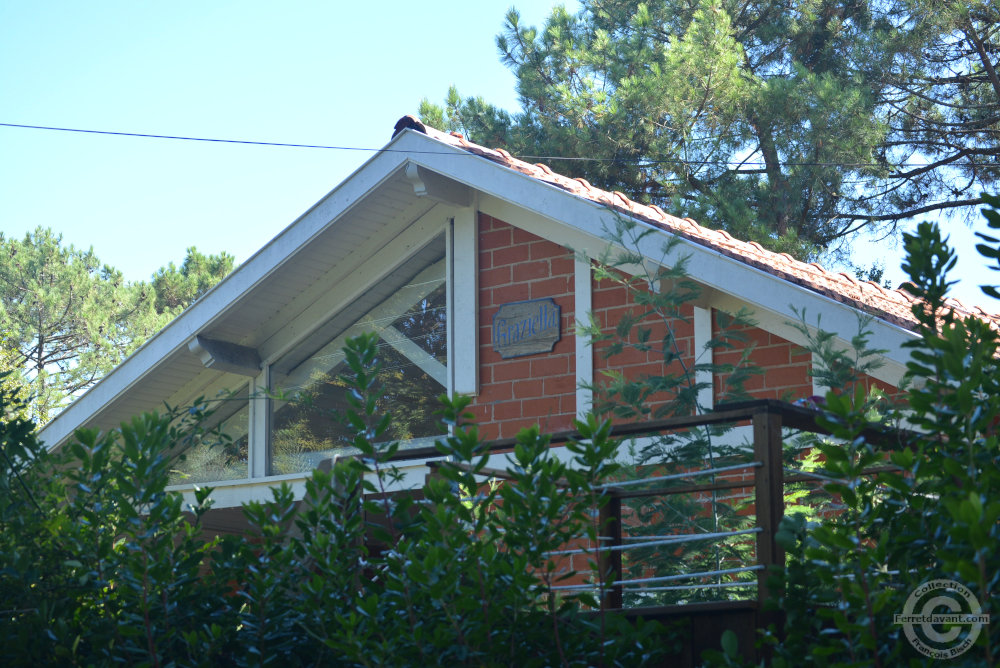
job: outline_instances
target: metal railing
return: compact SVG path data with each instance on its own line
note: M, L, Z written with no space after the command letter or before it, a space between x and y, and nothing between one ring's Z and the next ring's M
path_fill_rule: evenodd
M755 587L757 604L773 595L768 586L768 572L772 566L784 566L784 553L775 538L784 510L785 483L822 482L822 475L792 468L788 477L783 465L783 429L819 434L828 433L816 423L816 411L780 401L764 399L725 405L705 415L673 418L614 426L612 437L639 437L728 424L749 423L752 432L749 462L604 484L599 489L608 500L600 509L598 546L588 548L569 548L549 553L553 557L590 553L597 557L597 576L603 582L612 582L610 587L587 583L554 586L554 590L590 590L603 592L602 608L621 609L625 592L683 591ZM713 494L740 489L752 490L754 507L752 528L696 534L683 533L649 537L624 536L623 500L688 494ZM624 578L622 555L630 550L708 540L723 540L741 536L754 539L755 562L747 565L675 574ZM394 459L411 461L441 454L435 448L400 451ZM899 435L888 431L872 430L864 435L874 442L898 442ZM489 449L495 453L507 452L516 444L515 438L492 441ZM580 437L575 431L551 433L550 444L558 445ZM752 472L752 479L714 479L715 475L740 471ZM756 581L722 581L720 577L755 572ZM716 576L717 582L649 587L638 587L702 579ZM663 484L712 475L711 483ZM503 470L488 469L478 471L487 476L506 477ZM636 489L639 485L655 485L649 488ZM438 462L427 461L432 470Z

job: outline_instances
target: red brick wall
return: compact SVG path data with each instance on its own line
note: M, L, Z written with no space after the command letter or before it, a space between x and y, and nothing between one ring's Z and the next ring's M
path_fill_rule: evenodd
M471 407L485 439L508 438L527 426L538 424L545 431L569 429L576 412L574 268L574 257L571 250L481 213L479 217L479 308L480 390ZM745 387L753 398L795 399L813 395L810 373L811 355L791 342L756 327L742 327L747 345L755 345L749 360L765 373L748 377ZM561 306L561 338L552 352L503 360L492 348L492 319L500 304L549 297ZM653 330L649 340L656 350L641 352L628 347L606 360L604 354L611 342L599 342L593 349L594 381L599 385L607 382L601 372L610 369L621 370L628 379L683 373L680 361L665 368L659 347L667 324L651 316L642 323ZM627 288L607 278L592 284L592 311L603 332L611 333L623 315L639 309ZM685 364L690 368L694 360L693 307L684 306L684 317L671 322ZM737 363L743 350L714 350L715 363ZM715 402L723 401L727 377L716 373L714 393ZM655 396L647 404L653 412L672 396ZM894 388L873 379L868 382L892 392ZM712 322L713 335L720 333L717 313Z
M739 344L733 349L716 349L713 354L713 361L718 364L738 364L743 353L742 346L755 346L749 357L750 364L764 370L764 374L755 374L746 379L744 387L753 398L765 398L794 400L811 396L813 392L812 379L809 374L811 363L811 354L793 343L759 328L746 326L729 329L739 331L746 339L745 344ZM728 399L726 395L730 389L727 375L717 373L715 378L714 399L717 403ZM713 336L718 336L720 332L719 318L716 312L712 325Z
M604 385L608 382L601 372L611 369L622 372L627 379L636 380L644 376L680 375L685 371L681 362L676 361L665 367L662 343L668 325L660 316L648 316L637 326L651 329L649 340L653 350L641 351L626 345L622 351L606 358L606 352L614 341L598 342L594 347L594 382L599 386ZM635 293L611 278L593 282L592 291L592 311L603 333L613 335L617 324L628 314L638 315L647 308L635 304ZM694 348L693 327L693 306L687 305L682 310L683 318L674 318L668 321L674 332L681 357L688 369L692 369ZM652 418L656 408L673 399L673 395L658 394L653 396L647 404L651 411L645 419ZM633 333L629 340L633 342L637 341Z
M487 439L513 437L523 428L537 423L547 432L570 428L576 412L574 273L574 257L570 250L489 216L479 214L479 310L480 392L471 405L483 435ZM551 297L561 308L561 338L551 353L504 359L492 348L492 318L502 303Z
M772 398L792 401L813 396L813 381L809 374L811 367L811 353L796 344L756 327L737 328L746 339L746 345L755 345L748 361L765 372L750 376L745 383L745 388L753 398ZM890 397L898 396L900 390L887 383L863 374L862 382L867 389L878 386ZM721 364L738 362L742 353L742 348L730 350L715 350L714 361ZM716 402L723 400L723 388L727 378L724 374L716 374L714 398ZM713 318L713 337L720 332L717 318Z
M485 439L509 438L526 426L537 424L546 432L569 428L576 411L575 345L574 260L571 250L481 213L478 228L480 389L471 407ZM743 327L746 344L754 346L749 362L764 370L764 374L751 376L745 385L754 398L795 399L812 395L811 355L793 343L756 327ZM492 318L502 303L550 297L561 307L561 338L552 352L503 360L492 348ZM611 343L597 343L593 352L595 383L602 383L602 370L621 370L627 378L683 372L679 361L665 368L661 351L640 352L629 348L607 359L601 354ZM592 311L603 332L611 333L623 315L638 307L627 288L613 281L607 280L592 283ZM690 369L694 358L693 307L686 306L683 319L671 321L683 359ZM572 568L585 572L572 581L582 581L593 555L569 555L553 558L560 570ZM649 341L658 349L667 325L652 316L643 323L653 329ZM718 363L736 363L743 350L715 350L713 359ZM748 470L730 473L723 478L742 479L752 484L753 473ZM715 375L715 400L720 402L725 378ZM743 500L749 491L739 488L731 493L732 501ZM654 397L650 405L654 409L669 397ZM569 541L567 548L582 547L585 540ZM712 334L719 335L718 318L713 316ZM868 384L893 389L875 379L867 379ZM752 503L740 510L740 515L754 512Z

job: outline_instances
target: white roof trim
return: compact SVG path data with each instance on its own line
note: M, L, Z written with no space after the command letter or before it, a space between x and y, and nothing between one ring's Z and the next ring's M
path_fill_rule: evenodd
M373 157L281 232L227 277L146 342L123 362L40 430L39 437L43 443L53 445L61 443L77 428L92 418L102 408L124 394L140 379L178 352L186 352L188 342L228 311L240 296L257 285L286 262L295 250L302 247L382 182L407 160L407 153L398 151L381 151Z
M619 214L596 202L478 156L468 163L461 163L461 171L455 170L455 159L443 152L419 154L413 159L427 168L439 172L500 200L491 203L489 197L481 198L481 210L493 214L511 224L522 226L539 235L595 257L608 245L603 230L613 228ZM685 255L690 256L689 267L696 268L695 279L702 284L738 298L751 305L792 321L799 321L789 305L806 309L811 320L821 315L823 327L847 342L857 333L857 314L862 313L859 309L757 268L716 250L682 237L670 256L663 258L657 234L643 238L639 251L653 261L675 262ZM876 330L877 345L891 349L888 358L904 365L910 356L899 344L917 337L916 333L877 318L871 326ZM635 219L637 224L666 236L669 232L640 219ZM457 153L468 153L427 137L428 142Z
M480 209L494 212L511 224L526 227L537 234L595 257L608 245L602 231L613 226L618 215L603 205L410 129L402 133L244 263L44 427L40 433L41 441L56 445L171 356L187 349L188 341L229 311L240 297L261 282L408 161L466 185L482 194ZM689 254L699 282L778 316L796 320L790 306L805 307L812 316L822 315L824 325L846 342L855 334L857 309L763 271L717 251L683 238L669 257L662 258L656 235L645 237L639 250L652 260L670 262ZM873 322L879 346L890 348L887 358L904 365L908 355L900 344L915 337L912 332L878 319ZM639 219L635 222L665 235L670 233Z

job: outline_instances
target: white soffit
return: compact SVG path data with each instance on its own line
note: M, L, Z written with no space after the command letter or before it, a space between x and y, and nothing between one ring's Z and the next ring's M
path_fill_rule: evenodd
M255 293L275 304L287 295L290 288L279 279L296 274L300 252L308 260L321 250L311 242L358 208L358 226L365 234L350 239L355 231L349 223L335 230L345 236L338 245L342 254L349 255L352 243L359 243L379 232L371 220L411 215L415 217L433 206L433 202L420 201L405 181L402 168L408 156L399 150L379 152L211 290L144 344L119 366L42 428L39 438L51 447L60 444L77 428L90 425L106 427L143 410L162 405L162 401L204 371L198 358L187 349L188 342L196 335L244 333L239 344L251 337L244 334L255 326L261 326L260 318L248 321L246 315L255 308L247 305ZM393 196L409 192L400 205ZM370 198L377 190L380 196L385 189L388 197ZM372 207L362 212L358 207L359 203ZM327 267L337 260L328 256ZM317 268L302 266L316 273Z
M274 334L274 326L261 325L261 316L274 312L273 305L307 301L312 297L293 295L312 279L313 283L358 248L379 248L380 224L393 219L410 223L435 205L414 191L413 179L406 179L404 165L411 163L480 192L479 210L594 258L608 246L605 230L614 228L618 214L597 203L409 129L401 134L226 278L42 429L41 440L59 445L75 428L93 423L100 413L122 419L150 405L132 409L142 402L170 395L204 370L197 358L186 349L191 338L202 333L250 346ZM732 296L777 318L797 320L790 306L807 309L811 319L821 315L824 326L846 342L856 333L858 310L683 238L668 257L662 254L663 236L670 233L639 220L638 224L661 233L645 237L638 249L649 259L669 265L687 254L694 279L708 287ZM907 359L899 344L915 335L878 319L873 324L878 345L890 349L889 358L901 365ZM336 226L337 243L312 242ZM253 296L272 305L255 312ZM353 212L357 225L342 221Z

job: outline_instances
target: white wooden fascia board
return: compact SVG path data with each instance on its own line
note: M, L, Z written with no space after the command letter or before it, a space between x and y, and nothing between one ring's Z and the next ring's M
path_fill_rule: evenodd
M698 267L692 278L721 295L728 295L756 310L763 310L776 316L772 321L781 323L798 320L791 307L806 308L810 318L820 315L824 324L833 324L829 329L845 344L856 334L859 310L758 269L714 250L681 238L668 257L663 257L661 236L655 234L644 237L640 242L639 252L651 260L669 266L685 255L690 257L688 267ZM568 210L563 222L491 196L482 196L480 208L485 213L528 230L537 235L577 250L583 249L597 256L609 245L607 240L598 238L580 228L581 218ZM896 377L896 371L904 366L908 356L900 344L915 337L910 331L875 318L872 323L875 346L889 350L886 357L895 364L895 369L886 369L890 377ZM606 222L614 224L614 212L597 212L597 216L606 216Z
M292 489L293 499L297 501L304 499L308 479L312 476L312 472L302 472L267 477L213 482L209 484L200 483L196 484L187 483L168 486L166 491L181 492L185 508L196 503L194 490L200 487L211 486L213 490L210 496L214 508L226 508L237 507L253 501L266 502L273 498L272 488L286 482ZM398 470L404 475L400 481L388 483L388 491L415 489L423 485L429 469L425 462L440 460L439 456L422 458L418 460L398 463ZM374 474L366 474L368 479L374 481Z
M614 213L601 204L574 195L556 186L544 182L485 158L431 138L414 130L407 130L397 137L397 150L413 150L410 161L428 170L432 170L473 189L474 197L478 191L478 210L580 253L599 258L608 246L605 229L613 229L616 218ZM530 212L536 214L530 217L530 224L523 224L515 217Z
M423 140L420 151L413 156L413 161L494 198L522 210L531 210L553 221L573 221L572 226L587 235L586 246L580 245L573 246L574 250L598 257L607 245L602 223L612 229L615 218L612 212L600 204L574 195L556 186L544 182L480 156L475 155L414 132L414 139ZM487 206L496 206L496 202L491 203L480 199L480 210L486 212ZM610 213L605 220L594 220L594 213ZM517 225L517 221L505 220L511 224ZM535 234L543 235L528 227ZM555 243L567 244L565 240Z
M479 210L483 213L527 231L539 237L571 249L576 253L593 258L600 257L609 246L609 242L604 238L590 234L568 223L545 216L524 207L484 193L480 198Z
M453 156L462 150L414 133L426 143L440 149L414 156L414 161L481 191L480 210L579 252L598 257L608 245L604 229L613 229L616 221L621 215L596 202L572 194L558 187L477 156L465 161L456 161ZM699 268L694 278L705 285L792 320L796 318L789 305L806 308L811 315L823 315L823 320L842 341L848 341L856 332L857 309L758 269L722 253L682 237L669 257L663 257L661 235L649 235L642 240L640 252L654 262L662 262L668 266L684 255L691 255L690 266ZM914 337L910 331L876 318L872 325L879 345L889 349L889 358L899 364L905 364L907 356L899 344ZM670 233L646 222L636 221L641 226L651 228L665 235ZM562 229L552 228L553 222Z
M895 331L891 328L877 328L881 321L876 320L872 322L874 338L871 343L873 347L885 349L890 351L883 356L884 366L869 373L873 377L894 386L898 387L906 370L905 364L909 354L900 345L907 340L912 340L916 335L904 330ZM800 320L793 314L789 315L758 308L752 313L758 327L804 348L809 344L806 338L792 323ZM719 293L712 295L712 306L729 313L734 313L747 304L732 296ZM863 314L853 310L847 317L847 328L853 327L846 338L839 333L836 342L840 349L849 350L851 345L847 342L857 333L857 316ZM810 321L815 322L812 311L806 311ZM813 334L818 330L814 325L809 324L808 327ZM825 317L821 322L822 328L827 331L826 322Z
M302 247L386 180L407 160L406 154L395 151L381 151L288 226L232 273L141 346L121 364L41 429L39 439L50 447L58 445L76 429L94 417L98 411L126 392L139 380L154 369L168 361L168 357L186 346L189 339L226 314L239 297L252 289L291 258L296 250Z
M528 230L541 237L596 257L608 246L604 230L613 228L620 215L604 206L483 158L457 162L449 155L420 154L416 159L427 168L437 170L480 191L480 208L482 212ZM691 255L689 266L698 268L695 279L708 287L776 316L768 321L779 330L774 332L794 342L801 338L795 329L783 323L798 320L790 307L806 308L810 316L821 315L824 325L833 324L830 328L844 346L856 332L857 309L753 267L727 255L681 237L680 242L674 249L672 258ZM912 332L876 318L872 323L875 346L887 349L886 364L871 376L896 385L901 379L908 356L900 344L915 337ZM670 264L670 258L662 258L662 238L650 234L643 241L642 253L652 260ZM669 233L638 220L639 225L652 228L663 234ZM446 146L428 139L433 145Z

